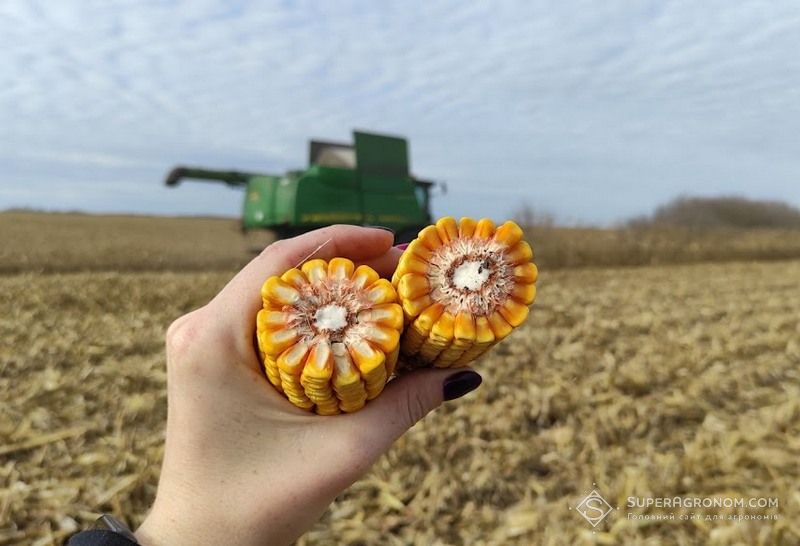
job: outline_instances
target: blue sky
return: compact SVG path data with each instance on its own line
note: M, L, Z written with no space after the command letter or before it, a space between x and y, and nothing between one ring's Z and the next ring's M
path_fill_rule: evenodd
M449 194L435 197L434 214L509 217L524 203L566 222L609 224L650 210L678 194L701 195L734 194L800 203L800 6L795 2L593 2L462 2L458 1L384 2L78 1L3 0L0 13L0 208L27 206L50 209L169 214L238 214L243 194L223 186L197 184L168 189L161 186L165 173L175 164L281 172L306 165L308 139L349 140L353 127L404 135L410 139L412 170L420 176L448 182Z

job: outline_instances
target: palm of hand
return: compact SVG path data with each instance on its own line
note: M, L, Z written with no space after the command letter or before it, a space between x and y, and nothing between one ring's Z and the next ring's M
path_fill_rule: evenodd
M390 383L383 394L358 413L324 417L312 415L289 404L263 377L253 346L254 317L260 305L259 288L264 279L296 265L316 249L321 257L344 256L369 265L389 277L401 252L391 248L392 240L388 232L350 226L335 226L272 245L237 275L209 304L173 322L167 333L168 416L165 454L156 502L137 535L143 544L221 543L240 544L290 543L319 518L334 497L365 473L404 431L442 402L442 383L452 370L428 370L415 372Z

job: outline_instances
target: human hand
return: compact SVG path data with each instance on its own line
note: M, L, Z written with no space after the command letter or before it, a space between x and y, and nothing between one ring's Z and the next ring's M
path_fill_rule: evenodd
M210 303L176 320L167 330L168 411L165 452L156 498L150 513L134 535L144 546L194 544L289 544L314 523L339 493L361 477L398 437L446 399L454 399L478 387L481 376L470 370L418 370L391 381L382 394L357 413L322 417L297 409L277 392L265 378L253 344L256 314L261 307L260 288L266 278L280 274L309 257L328 259L339 256L371 266L384 277L390 277L402 251L392 247L392 234L379 229L340 225L325 228L270 245L231 280Z

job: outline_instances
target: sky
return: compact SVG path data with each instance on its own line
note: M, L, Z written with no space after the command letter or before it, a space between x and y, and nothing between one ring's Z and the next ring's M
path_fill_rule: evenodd
M349 141L354 128L407 136L414 174L447 183L448 193L433 196L434 215L513 217L525 206L567 224L610 225L651 210L678 195L735 195L800 204L800 9L798 2L704 1L553 1L464 2L459 0L296 2L95 0L2 0L0 14L0 209L18 207L99 212L238 215L244 192L203 182L166 189L162 179L177 164L277 173L306 166L308 139Z

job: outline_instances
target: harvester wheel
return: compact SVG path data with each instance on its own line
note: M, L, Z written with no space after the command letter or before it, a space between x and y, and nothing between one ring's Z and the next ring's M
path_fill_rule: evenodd
M420 226L413 228L407 228L400 231L395 235L395 244L408 243L415 239L420 231L425 226Z

